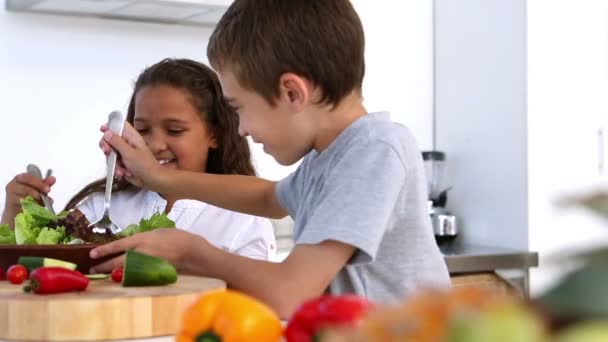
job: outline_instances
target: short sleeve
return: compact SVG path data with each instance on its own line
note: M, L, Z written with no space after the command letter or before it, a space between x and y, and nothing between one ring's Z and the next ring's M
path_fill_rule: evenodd
M349 148L332 167L324 180L309 217L295 244L317 244L330 239L354 246L357 250L350 263L366 263L374 260L383 237L390 224L394 210L405 183L405 168L398 154L389 143L377 141L371 141L365 145Z
M292 218L296 218L297 204L297 199L302 187L303 177L303 170L307 164L307 156L297 169L286 177L277 183L275 191L279 204L286 209L289 214Z
M97 214L96 208L102 205L103 198L100 193L93 193L89 195L76 206L76 209L80 211L91 223L98 219Z
M240 231L234 238L231 245L231 251L236 254L253 259L266 260L271 260L276 253L276 240L271 222L267 219L259 217L247 215L242 215L248 218L241 223Z

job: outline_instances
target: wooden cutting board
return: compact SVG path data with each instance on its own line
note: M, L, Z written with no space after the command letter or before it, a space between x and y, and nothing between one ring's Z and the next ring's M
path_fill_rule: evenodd
M89 286L85 292L48 295L39 295L22 292L23 285L13 285L6 281L0 281L0 339L39 341L82 341L142 338L175 334L180 326L181 314L186 307L202 294L211 290L225 288L225 283L219 279L179 275L177 283L168 286L150 287L123 287L109 279L90 281Z

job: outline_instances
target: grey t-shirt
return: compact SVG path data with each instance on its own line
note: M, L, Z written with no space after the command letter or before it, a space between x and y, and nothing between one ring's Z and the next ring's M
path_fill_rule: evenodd
M450 281L446 265L434 239L427 208L427 197L425 176L420 152L408 128L390 121L388 113L373 113L361 117L347 128L320 154L313 150L306 156L297 170L279 182L276 191L281 204L295 221L294 236L296 244L316 244L329 240L339 241L356 247L356 251L349 263L336 275L330 286L330 293L354 293L365 296L377 302L387 302L402 298L419 287L449 287Z

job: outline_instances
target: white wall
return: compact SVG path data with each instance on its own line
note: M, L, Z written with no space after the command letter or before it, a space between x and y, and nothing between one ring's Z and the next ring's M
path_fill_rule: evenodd
M100 136L98 128L107 118L107 114L114 109L126 110L133 81L144 67L169 56L189 57L200 60L204 55L205 41L210 29L178 27L93 19L14 13L1 10L0 16L0 95L2 106L0 121L3 141L2 155L4 162L0 172L0 184L6 184L16 174L24 171L29 162L37 163L43 169L52 168L58 180L51 193L57 208L62 207L70 196L94 178L104 176L104 160L97 147ZM4 8L4 0L0 5Z
M577 192L604 181L598 175L597 129L608 122L608 3L604 0L537 0L528 2L528 69L529 195L530 249L539 251L541 267L532 272L531 285L533 293L539 293L562 274L550 261L557 254L608 242L608 223L580 210L565 210L555 206L555 200L567 193Z
M437 149L445 151L447 155L446 184L454 186L448 194L448 207L460 220L460 241L469 244L528 249L527 200L526 113L526 87L525 0L435 0L435 141Z
M3 165L0 169L0 184L6 184L16 174L24 171L27 164L33 162L45 169L52 168L59 181L51 192L57 208L62 207L71 195L93 179L104 175L104 160L97 147L100 136L98 129L112 109L126 109L133 81L143 68L165 57L184 57L206 61L205 46L212 29L85 18L64 17L6 12L0 10L0 98L2 105L0 119ZM367 76L365 82L366 104L369 110L393 110L393 120L407 124L413 129L423 148L429 148L432 140L432 74L430 36L432 31L431 1L420 1L404 4L388 0L376 1L359 0L354 3L360 12L367 34ZM258 146L253 146L254 156L260 175L272 179L281 179L293 169L278 166L271 157L264 154ZM4 204L4 196L0 196L0 209ZM0 8L4 9L4 0L0 0Z
M362 20L366 36L366 77L364 81L364 89L365 104L368 111L389 110L394 121L407 125L413 132L421 149L432 149L433 119L433 0L404 1L386 0L352 0Z

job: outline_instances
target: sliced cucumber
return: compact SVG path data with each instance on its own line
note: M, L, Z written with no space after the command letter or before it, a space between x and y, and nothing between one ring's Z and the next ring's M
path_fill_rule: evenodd
M25 266L28 270L30 272L37 268L45 266L45 267L52 266L67 268L67 269L74 270L77 268L77 265L73 263L61 260L49 258L27 256L23 256L18 259L18 264Z
M177 281L177 273L175 267L165 260L131 250L127 250L123 270L123 278L122 285L126 287L131 286L158 286L171 284Z
M91 280L99 280L108 279L109 277L109 275L107 274L88 274L84 276L88 278Z

